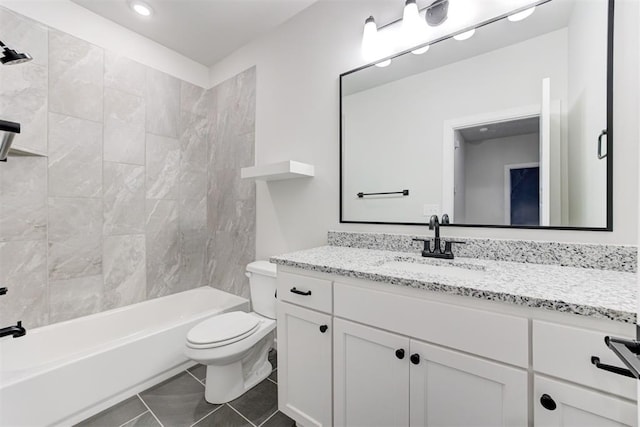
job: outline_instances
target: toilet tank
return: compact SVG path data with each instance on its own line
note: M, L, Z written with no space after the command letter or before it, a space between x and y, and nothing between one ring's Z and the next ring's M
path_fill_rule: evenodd
M276 265L265 261L255 261L247 265L246 273L249 278L252 309L255 312L267 318L276 319Z

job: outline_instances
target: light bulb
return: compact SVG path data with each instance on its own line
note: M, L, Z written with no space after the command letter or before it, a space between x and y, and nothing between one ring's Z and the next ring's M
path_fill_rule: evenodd
M376 67L383 68L389 66L391 63L391 59L386 59L388 60L381 61L375 64Z
M152 15L153 14L153 10L150 6L143 2L137 0L130 3L131 8L139 15L147 17Z
M404 7L402 23L404 29L412 32L419 28L421 22L418 8L415 0L406 0L405 7Z
M454 39L457 40L461 41L466 40L472 37L475 33L475 29L471 29L471 30L453 36Z
M413 50L410 52L416 55L419 55L424 53L427 52L430 46L428 45L421 47Z
M378 46L377 47L378 39L377 26L373 17L371 16L366 19L363 33L362 46L362 54L363 58L367 61L371 61L375 59L377 54Z
M520 12L518 12L508 16L507 19L512 22L515 22L523 20L532 15L535 10L535 6L532 7L524 10Z

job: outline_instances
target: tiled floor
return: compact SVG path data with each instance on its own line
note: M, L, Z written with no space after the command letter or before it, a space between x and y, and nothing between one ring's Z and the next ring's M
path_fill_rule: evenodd
M177 427L186 426L207 427L214 426L243 427L288 427L296 425L291 419L277 410L277 354L273 350L268 357L274 369L269 377L240 397L226 404L216 405L206 402L204 398L204 385L207 369L202 365L198 365L142 392L78 424L83 427Z

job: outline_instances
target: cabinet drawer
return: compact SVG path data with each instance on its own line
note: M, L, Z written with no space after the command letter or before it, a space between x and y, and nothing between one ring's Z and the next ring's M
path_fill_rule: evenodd
M601 363L621 367L625 366L604 343L605 332L591 330L539 321L533 321L533 367L534 371L561 378L631 399L636 400L636 380L599 369L591 361L592 355L600 358Z
M630 401L607 394L598 392L591 389L543 377L539 375L534 375L534 396L533 400L534 416L534 427L567 426L598 426L621 427L626 426L637 427L637 416L636 405Z
M284 272L279 272L277 279L277 296L279 300L285 301L327 313L331 313L332 309L332 284L330 280L316 278Z
M334 287L334 315L436 344L456 349L522 367L529 367L528 335L528 319L421 299L399 294L335 282Z

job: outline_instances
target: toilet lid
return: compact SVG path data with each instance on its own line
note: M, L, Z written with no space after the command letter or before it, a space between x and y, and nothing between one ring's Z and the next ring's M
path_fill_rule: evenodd
M259 325L259 319L244 312L230 312L213 317L200 323L190 330L186 338L190 343L199 345L208 344L214 344L232 340L241 336L247 336L254 332Z

